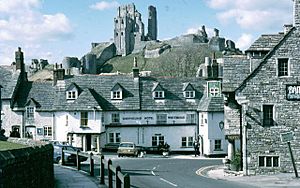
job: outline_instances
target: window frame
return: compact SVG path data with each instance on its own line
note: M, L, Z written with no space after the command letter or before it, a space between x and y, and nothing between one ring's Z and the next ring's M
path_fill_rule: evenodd
M43 129L43 135L46 136L52 136L53 135L52 132L52 127L50 126L44 126Z
M111 99L115 99L119 100L123 98L122 91L120 90L114 90L116 91L111 91Z
M80 112L80 127L88 127L88 112L87 111L84 111Z
M261 155L259 156L258 157L258 167L261 168L280 168L280 157L276 155Z
M262 107L262 123L263 127L270 127L275 125L275 114L274 105L270 104L264 104ZM272 109L270 112L271 107Z
M195 97L195 91L185 91L184 93L184 97L187 99L194 99Z
M27 106L26 109L26 118L30 119L34 119L35 107L31 106Z
M192 124L196 124L196 114L192 113L188 113L187 115L186 113L186 123Z
M193 147L194 137L192 136L185 136L181 137L181 147L188 148L189 148Z
M221 139L218 139L214 140L214 151L222 151L223 150L222 147L222 140Z
M66 94L66 99L69 100L74 100L78 98L78 92L75 90L69 90L71 91L67 91Z
M290 76L290 59L288 58L277 58L277 73L278 77L285 77Z
M164 99L165 98L164 91L154 91L153 94L153 98L156 99Z
M165 142L165 137L163 135L159 134L156 134L152 136L151 142L153 147L158 146L161 144L164 144Z
M120 113L112 113L111 116L111 120L112 124L119 124L120 122Z

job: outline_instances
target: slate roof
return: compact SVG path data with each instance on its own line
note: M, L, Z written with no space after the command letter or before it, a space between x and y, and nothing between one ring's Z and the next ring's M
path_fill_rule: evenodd
M224 110L224 100L223 96L221 97L208 97L205 95L201 100L198 107L198 111L209 112L223 112Z
M138 82L130 76L118 75L101 76L97 75L81 75L67 78L64 80L65 84L64 89L60 89L56 86L53 86L53 81L43 81L27 82L20 87L16 96L16 101L12 106L17 110L24 110L24 108L28 102L36 106L36 111L82 111L103 110L108 111L121 110L144 110L157 111L172 110L176 111L181 110L190 111L188 110L194 111L198 109L200 100L203 96L206 81L200 78L164 78L142 77L140 78L140 82ZM76 100L66 100L66 88L75 83L82 91ZM160 83L165 93L165 98L163 103L159 102L155 99L153 99L152 91L154 83ZM111 89L118 83L123 88L123 99L119 100L111 99ZM195 89L195 99L186 99L183 94L183 89L188 83ZM206 107L209 109L216 110L216 102L214 98L213 101L209 102L210 107ZM219 105L223 106L223 100L220 100Z
M265 34L260 36L246 51L270 51L275 45L279 43L279 42L284 36L283 32L278 34Z
M197 110L199 102L203 95L204 86L206 83L206 81L200 78L160 78L146 77L142 77L140 81L141 95L141 110L153 110L157 111L170 110ZM184 97L182 89L187 82L191 83L195 90L195 102L190 102ZM152 95L154 82L156 83L159 82L165 93L165 99L153 99Z
M250 61L246 56L240 55L238 56L226 56L224 57L223 76L223 80L222 91L225 92L233 92L243 81L250 73Z
M36 81L34 82L26 82L21 85L16 95L15 102L13 105L14 108L19 108L21 109L25 107L28 102L33 101L35 104L37 112L38 111L49 111L53 110L53 106L55 94L55 87L51 85L54 83L50 81L43 81L45 82L40 81Z
M13 94L14 91L17 84L17 83L20 73L19 71L13 72L12 68L9 66L0 66L0 85L2 85L1 95L2 99L8 99L12 98Z

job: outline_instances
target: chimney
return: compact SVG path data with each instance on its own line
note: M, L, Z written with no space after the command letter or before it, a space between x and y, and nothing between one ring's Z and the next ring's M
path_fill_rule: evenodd
M285 34L294 26L291 24L286 24L283 26L284 30L284 34Z
M211 76L211 61L210 57L205 57L205 68L203 77L210 78Z
M212 64L212 77L210 78L215 79L219 78L218 77L219 71L218 72L219 67L215 56L215 52L213 55Z
M20 70L21 72L25 72L24 57L22 50L21 52L21 47L18 47L18 51L15 52L15 58L16 66L16 70Z
M294 20L293 19L294 24L293 22L294 27L299 28L300 26L300 0L293 0L294 2L294 8L293 12Z
M59 80L64 80L65 74L65 72L63 68L62 69L62 65L61 63L58 67L58 65L56 62L53 72L53 85L56 85Z
M138 58L134 57L133 71L133 77L135 78L139 78L139 69L137 65L137 59Z

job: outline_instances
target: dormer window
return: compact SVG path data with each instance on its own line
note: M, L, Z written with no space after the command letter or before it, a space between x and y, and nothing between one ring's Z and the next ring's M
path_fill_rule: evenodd
M153 98L157 99L161 99L164 98L164 92L162 91L154 91L153 94Z
M66 99L69 100L73 100L77 99L81 91L82 91L79 86L74 83L73 83L67 88L66 93Z
M152 97L155 99L164 99L165 97L164 89L162 87L159 83L154 83L154 85L152 89Z
M185 98L192 99L190 98L195 98L195 91L186 91L184 92Z
M208 97L221 97L221 82L219 81L208 81L207 84L207 93Z
M78 99L77 98L77 91L67 91L67 97L65 98L72 100Z
M122 100L123 98L123 90L122 86L118 83L111 89L111 99L118 100Z
M193 86L189 83L185 83L183 87L183 94L186 99L191 99L195 98L195 90Z

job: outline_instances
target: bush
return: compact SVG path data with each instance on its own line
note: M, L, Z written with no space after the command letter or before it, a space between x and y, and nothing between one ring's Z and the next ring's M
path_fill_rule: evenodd
M230 162L230 169L236 171L240 171L241 165L241 155L240 151L237 150L235 153L235 155L234 155L232 160Z

